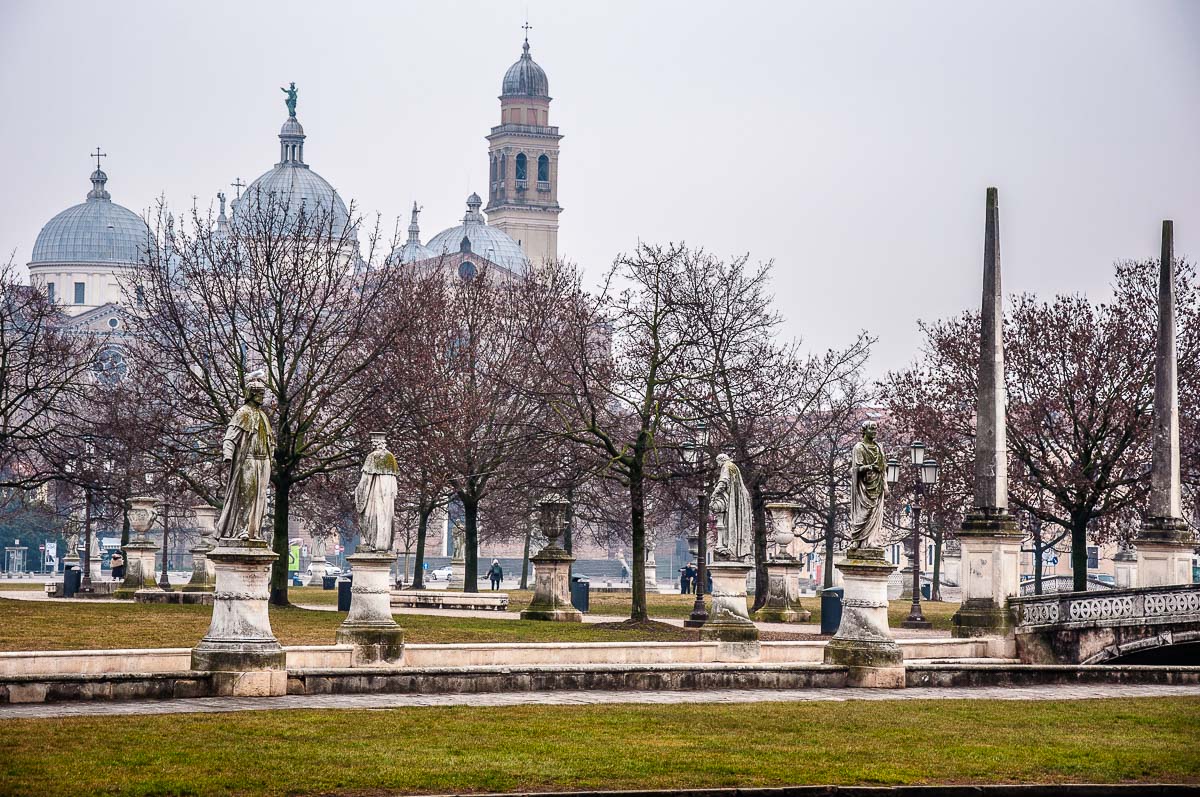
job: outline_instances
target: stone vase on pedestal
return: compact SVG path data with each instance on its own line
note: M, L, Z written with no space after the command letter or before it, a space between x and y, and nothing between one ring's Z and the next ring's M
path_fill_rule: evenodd
M535 568L534 596L528 608L521 612L521 619L564 622L582 622L582 613L571 604L569 578L570 566L576 560L557 543L564 530L568 503L562 496L551 494L539 501L540 525L541 531L548 541L546 546L536 555L530 558Z
M363 552L345 557L352 567L353 581L351 592L351 603L346 619L338 628L336 638L338 644L353 644L352 660L353 666L399 663L403 654L403 629L394 621L390 607L391 583L391 568L396 556L389 552Z
M746 578L753 566L737 561L716 561L708 565L708 572L712 578L711 607L708 614L708 619L700 629L700 639L728 642L752 642L757 644L759 631L749 616L746 594Z
M208 632L192 651L191 664L193 670L213 672L217 695L268 696L285 694L287 681L285 653L271 630L268 612L271 565L277 557L264 540L223 540L207 555L217 570L212 617Z
M158 592L162 591L158 586L155 566L156 552L161 548L147 537L147 533L157 518L157 498L142 496L129 499L128 517L133 535L128 543L123 548L125 556L126 570L125 577L120 587L114 591L114 598L133 598L138 591L148 590Z
M185 592L212 592L215 587L215 569L206 555L216 546L213 537L218 511L207 504L195 506L192 511L202 538L190 549L193 559L193 571L190 581L181 589Z
M799 599L799 590L800 564L790 552L790 547L795 538L793 530L795 512L799 505L788 503L769 503L766 507L771 526L775 529L773 537L776 547L774 555L767 564L768 582L768 594L765 604L755 613L759 621L788 623L807 622L811 617L811 612L803 608Z
M835 564L844 577L844 596L841 622L836 633L825 648L824 663L845 666L849 668L847 685L855 687L900 688L905 687L905 670L901 651L890 633L888 621L887 583L889 575L897 568L885 560L882 548L851 549L846 551L847 558Z

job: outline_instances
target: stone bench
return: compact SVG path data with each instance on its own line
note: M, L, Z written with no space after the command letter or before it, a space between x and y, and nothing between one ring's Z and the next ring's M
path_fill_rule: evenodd
M418 590L406 591L391 591L391 605L400 608L419 608L442 609L507 611L509 603L508 593L496 592L482 593Z

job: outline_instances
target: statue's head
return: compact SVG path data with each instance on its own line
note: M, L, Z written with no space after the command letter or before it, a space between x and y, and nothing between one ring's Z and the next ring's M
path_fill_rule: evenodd
M723 466L731 461L731 457L725 453L720 453L716 458L716 463L719 468Z
M265 374L261 371L257 371L247 375L246 388L246 400L256 405L260 405L265 401L266 386Z
M877 434L877 423L873 421L865 421L861 427L861 431L863 438L869 442L874 441Z
M369 437L373 448L376 450L386 450L386 436L384 432L379 431L375 431L370 433Z

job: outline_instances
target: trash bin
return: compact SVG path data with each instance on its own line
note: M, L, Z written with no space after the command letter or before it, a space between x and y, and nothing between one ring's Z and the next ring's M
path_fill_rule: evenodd
M78 567L70 567L64 571L64 597L71 598L77 593L81 584L82 572Z
M926 583L921 585L921 592L923 599L927 600L931 600L931 584Z
M836 633L841 621L843 604L844 588L840 587L830 587L821 591L821 624L820 633L830 635Z
M337 577L335 576L326 575L322 577L322 584L323 590L333 590L337 588Z
M572 578L570 589L570 598L572 606L581 612L586 613L589 611L590 599L590 584L588 580L582 577L577 576Z
M338 599L337 603L338 607L338 611L349 612L351 602L352 576L343 578L337 581Z

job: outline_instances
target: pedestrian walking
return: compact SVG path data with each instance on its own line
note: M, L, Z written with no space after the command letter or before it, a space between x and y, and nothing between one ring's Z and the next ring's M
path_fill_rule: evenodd
M498 590L503 578L503 571L498 559L493 559L489 572L492 589L493 591Z

